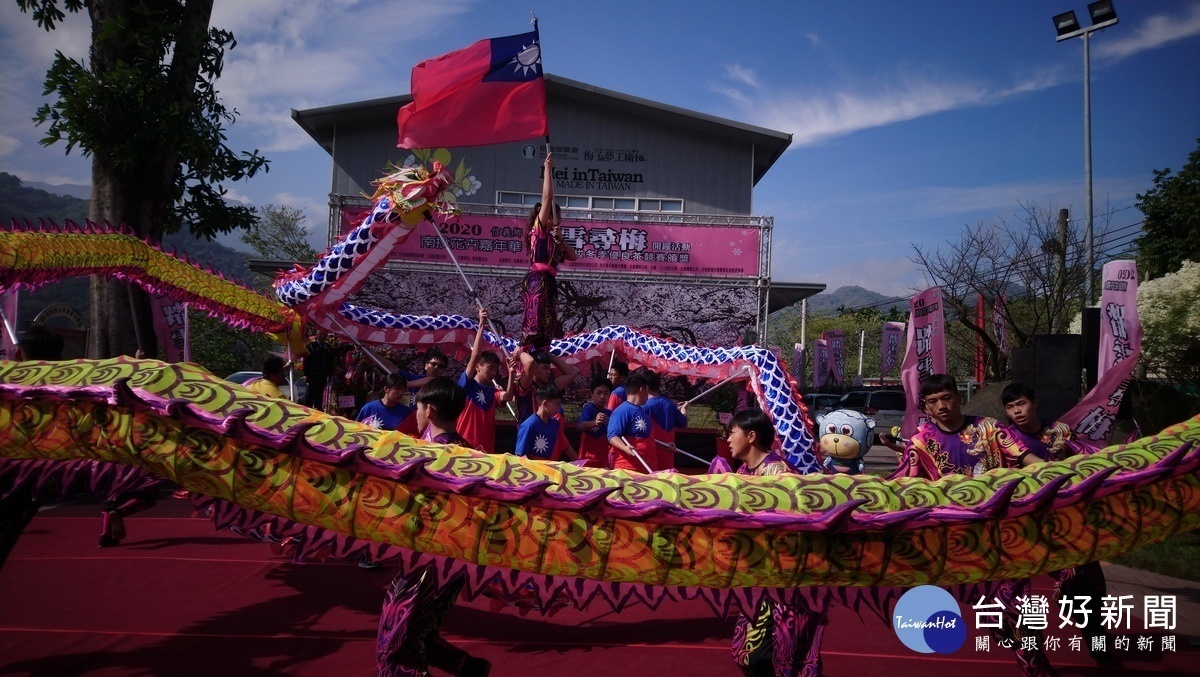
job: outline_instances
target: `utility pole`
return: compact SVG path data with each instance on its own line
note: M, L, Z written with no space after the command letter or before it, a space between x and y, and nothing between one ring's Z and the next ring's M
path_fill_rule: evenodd
M1056 254L1055 289L1055 298L1054 302L1058 309L1052 329L1054 333L1063 332L1066 328L1065 298L1066 294L1066 258L1068 235L1069 209L1060 209L1058 223L1058 246ZM1090 304L1090 299L1085 302L1085 306Z

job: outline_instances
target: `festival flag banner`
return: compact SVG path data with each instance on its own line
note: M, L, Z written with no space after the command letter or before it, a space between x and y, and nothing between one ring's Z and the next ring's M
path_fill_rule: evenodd
M1112 426L1140 352L1143 333L1137 312L1137 270L1135 261L1123 260L1109 262L1103 267L1102 283L1099 361L1096 386L1073 408L1060 419L1071 427L1078 439L1101 446L1111 437Z
M941 291L939 287L932 287L910 299L910 317L907 334L907 349L901 371L901 378L906 400L906 408L902 431L904 438L912 437L923 416L920 405L920 381L929 375L946 372L945 331Z
M1006 298L1002 295L998 295L994 302L993 313L993 329L998 351L1001 355L1007 355L1009 351L1008 326L1004 315L1003 310L1006 305Z
M845 382L845 332L841 330L829 330L822 333L822 338L827 341L829 353L829 364L830 380L838 386L843 386Z
M531 33L481 40L468 47L419 63L412 69L410 89L413 101L400 109L397 118L399 148L446 148L495 144L548 135L546 100L538 31L536 25Z
M792 364L792 374L800 391L804 391L806 387L807 359L807 351L804 345L800 343L795 343Z
M592 219L585 221L568 218L561 222L560 234L564 243L575 249L577 259L560 266L561 271L583 270L636 275L652 274L697 277L760 277L762 231L757 227L734 227L697 224L637 223ZM491 208L478 205L460 205L464 212L458 216L434 215L434 222L462 266L513 267L527 269L530 262L522 240L526 217L476 213ZM395 246L388 257L396 261L451 266L450 257L437 234L422 230ZM344 205L340 213L342 236L360 225L370 208Z
M827 382L830 370L830 352L828 344L825 339L816 339L813 343L813 387L818 390L824 386Z
M906 323L900 322L884 322L882 331L881 348L881 379L889 375L899 362L900 355L899 350L902 337L905 331Z
M165 297L156 295L151 297L154 331L163 352L163 360L167 362L190 361L190 340L188 322L187 304L182 302L171 302Z
M0 359L13 359L18 340L16 333L17 327L19 302L17 289L13 288L0 293L0 309L2 313L4 327L0 327Z

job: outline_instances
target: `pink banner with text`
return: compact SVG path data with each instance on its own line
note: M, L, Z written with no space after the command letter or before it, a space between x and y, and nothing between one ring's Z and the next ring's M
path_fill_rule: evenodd
M821 338L827 342L830 355L829 362L829 382L840 387L845 384L845 330L828 330L823 332Z
M1060 418L1075 431L1076 438L1101 447L1110 439L1113 424L1140 352L1143 335L1137 308L1137 270L1135 261L1123 260L1106 263L1102 273L1102 291L1100 307L1100 344L1097 383L1076 406Z
M577 261L563 263L559 269L703 277L759 277L761 231L756 227L740 227L624 221L564 220L561 226L562 240L576 249ZM459 218L435 216L435 223L462 265L527 267L530 261L522 239L526 218L520 217L463 213ZM423 222L411 236L393 250L391 258L401 261L450 264L450 258L432 226ZM342 206L341 211L341 234L345 234L361 221L370 209L366 207Z
M915 431L923 415L920 404L920 381L929 375L946 372L945 331L941 291L939 287L931 287L910 300L910 320L908 325L907 350L902 364L901 377L906 399L906 409L902 431L904 437L909 439Z
M830 351L827 341L823 339L816 339L813 343L813 388L818 389L822 388L826 383L828 379L830 368Z
M881 350L881 379L887 377L897 365L900 359L902 343L906 325L902 322L884 322L882 327Z

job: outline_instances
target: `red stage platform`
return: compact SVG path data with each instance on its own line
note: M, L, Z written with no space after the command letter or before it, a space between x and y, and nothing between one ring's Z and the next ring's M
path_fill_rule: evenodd
M99 550L96 545L100 524L97 506L79 504L43 510L26 531L0 574L0 675L373 675L376 627L385 587L393 574L387 567L366 571L346 562L295 564L272 554L268 546L216 531L208 520L192 517L189 503L167 498L154 509L127 519L128 537L120 547ZM733 623L715 618L704 603L667 603L653 613L640 605L617 614L596 604L585 612L567 608L549 619L519 615L512 608L493 614L486 598L456 607L443 629L443 637L493 664L492 676L737 675L728 652ZM953 656L932 657L907 650L879 618L835 606L823 650L826 675L903 677L943 671L980 677L1019 674L1008 650L976 651L973 638ZM1062 649L1050 655L1062 675L1199 674L1200 651L1179 636L1177 654L1136 651L1136 632L1123 669L1101 669L1083 652L1070 652L1064 634ZM1050 580L1036 580L1035 591L1049 595Z

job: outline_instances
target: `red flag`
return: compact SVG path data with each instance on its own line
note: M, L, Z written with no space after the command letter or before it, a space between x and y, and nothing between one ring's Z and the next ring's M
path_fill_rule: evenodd
M421 62L413 68L411 76L412 103L401 108L398 115L399 148L461 147L495 144L547 135L545 90L537 26L530 33L482 40L466 48Z

